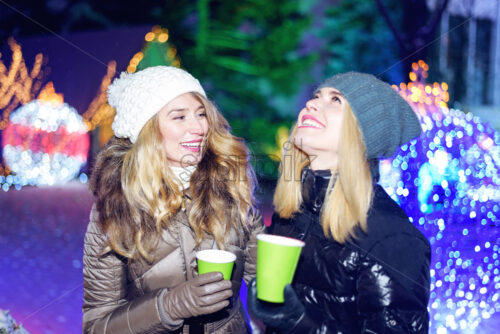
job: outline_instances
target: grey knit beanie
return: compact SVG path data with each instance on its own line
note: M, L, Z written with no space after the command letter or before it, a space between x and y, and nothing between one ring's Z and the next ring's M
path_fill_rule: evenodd
M316 91L325 87L333 87L342 93L350 105L359 124L364 140L368 160L391 157L400 146L420 135L422 130L418 118L407 102L388 84L369 74L354 72L349 72L335 75L321 84Z

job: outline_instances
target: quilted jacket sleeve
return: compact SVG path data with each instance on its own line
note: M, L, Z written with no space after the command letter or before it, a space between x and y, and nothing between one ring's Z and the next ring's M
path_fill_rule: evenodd
M245 260L244 279L246 284L248 285L252 278L256 276L257 249L257 235L264 232L265 226L263 222L262 215L258 211L251 221L250 226L249 237L246 245L245 252Z
M106 243L106 239L97 222L99 213L93 208L90 216L90 220L85 237L83 264L84 290L83 317L83 334L109 334L128 333L132 334L145 333L164 333L179 328L183 323L173 323L163 311L159 303L166 291L158 290L129 301L127 294L127 271L126 262L111 252L104 255L99 254Z
M429 275L430 249L427 243L419 239L399 235L392 238L388 238L375 245L359 265L357 284L357 302L358 316L362 319L361 330L362 334L383 333L400 333L423 334L428 332L428 319L427 304L429 293ZM299 322L289 333L307 333L311 334L346 333L340 321L323 316L307 308L310 305L306 305L306 311ZM404 265L411 262L412 266Z
M361 264L359 276L357 281L358 291L358 312L363 320L362 333L417 333L422 334L428 332L429 315L427 309L430 287L429 267L430 263L430 247L425 240L400 234L385 239L373 247L368 258Z

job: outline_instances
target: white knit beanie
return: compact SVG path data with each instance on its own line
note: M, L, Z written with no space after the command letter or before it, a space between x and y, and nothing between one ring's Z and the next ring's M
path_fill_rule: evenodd
M154 66L131 74L126 72L122 72L119 78L115 79L112 84L108 87L108 102L116 110L116 114L112 126L115 136L122 138L129 138L133 144L141 130L147 121L152 117L164 106L178 96L190 92L196 92L206 97L205 92L197 79L187 72L179 68L168 66Z

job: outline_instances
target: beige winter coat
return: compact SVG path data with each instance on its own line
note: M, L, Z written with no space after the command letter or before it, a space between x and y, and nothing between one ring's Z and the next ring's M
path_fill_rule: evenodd
M260 216L255 218L251 223L250 233L238 235L234 230L230 232L228 250L237 256L232 276L233 292L233 302L229 307L213 314L189 319L182 322L173 322L167 314L161 314L160 302L164 293L196 275L196 266L195 251L216 248L214 239L206 239L196 248L194 232L189 225L186 211L180 211L174 218L171 227L163 232L161 241L153 255L154 259L152 265L139 261L128 261L112 252L102 256L98 256L106 244L106 239L98 223L98 213L94 206L91 212L89 225L85 236L84 255L84 278L83 333L123 334L128 333L189 333L189 327L202 326L205 333L248 333L243 307L239 299L239 291L243 277L247 284L256 273L256 235L262 232L264 227Z

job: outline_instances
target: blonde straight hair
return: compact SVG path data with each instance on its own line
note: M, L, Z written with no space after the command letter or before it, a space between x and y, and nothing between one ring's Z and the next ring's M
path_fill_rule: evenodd
M257 214L254 195L255 176L249 161L249 151L243 141L230 133L229 125L225 119L210 101L199 94L192 93L205 107L209 128L205 141L203 156L191 178L189 191L192 198L188 215L189 223L195 233L197 243L201 242L207 235L212 235L220 249L226 249L226 239L232 226L239 232L247 230L250 222ZM142 257L148 261L152 260L150 254L158 242L162 229L167 228L172 224L172 219L181 208L183 201L183 194L178 185L165 154L161 154L164 150L157 115L147 122L141 131L135 144L129 146L123 155L123 164L121 170L121 186L127 202L130 216L125 219L115 219L119 214L112 211L104 213L103 217L111 217L101 222L108 237L110 249L127 258L135 258ZM111 149L118 154L125 149L111 145ZM111 155L111 153L104 153L103 158ZM103 195L101 200L107 201Z
M330 236L339 243L344 243L350 239L356 237L356 231L359 226L365 232L367 228L367 215L372 203L373 191L373 182L369 164L366 158L366 150L361 131L350 105L346 103L344 107L344 114L338 153L338 163L337 170L332 170L332 177L326 193L321 213L321 222L325 236ZM292 142L297 130L295 126L289 139L284 148L282 160L280 166L280 175L274 196L273 203L276 211L282 218L290 218L299 211L302 203L301 182L301 174L303 169L310 164L310 157Z

